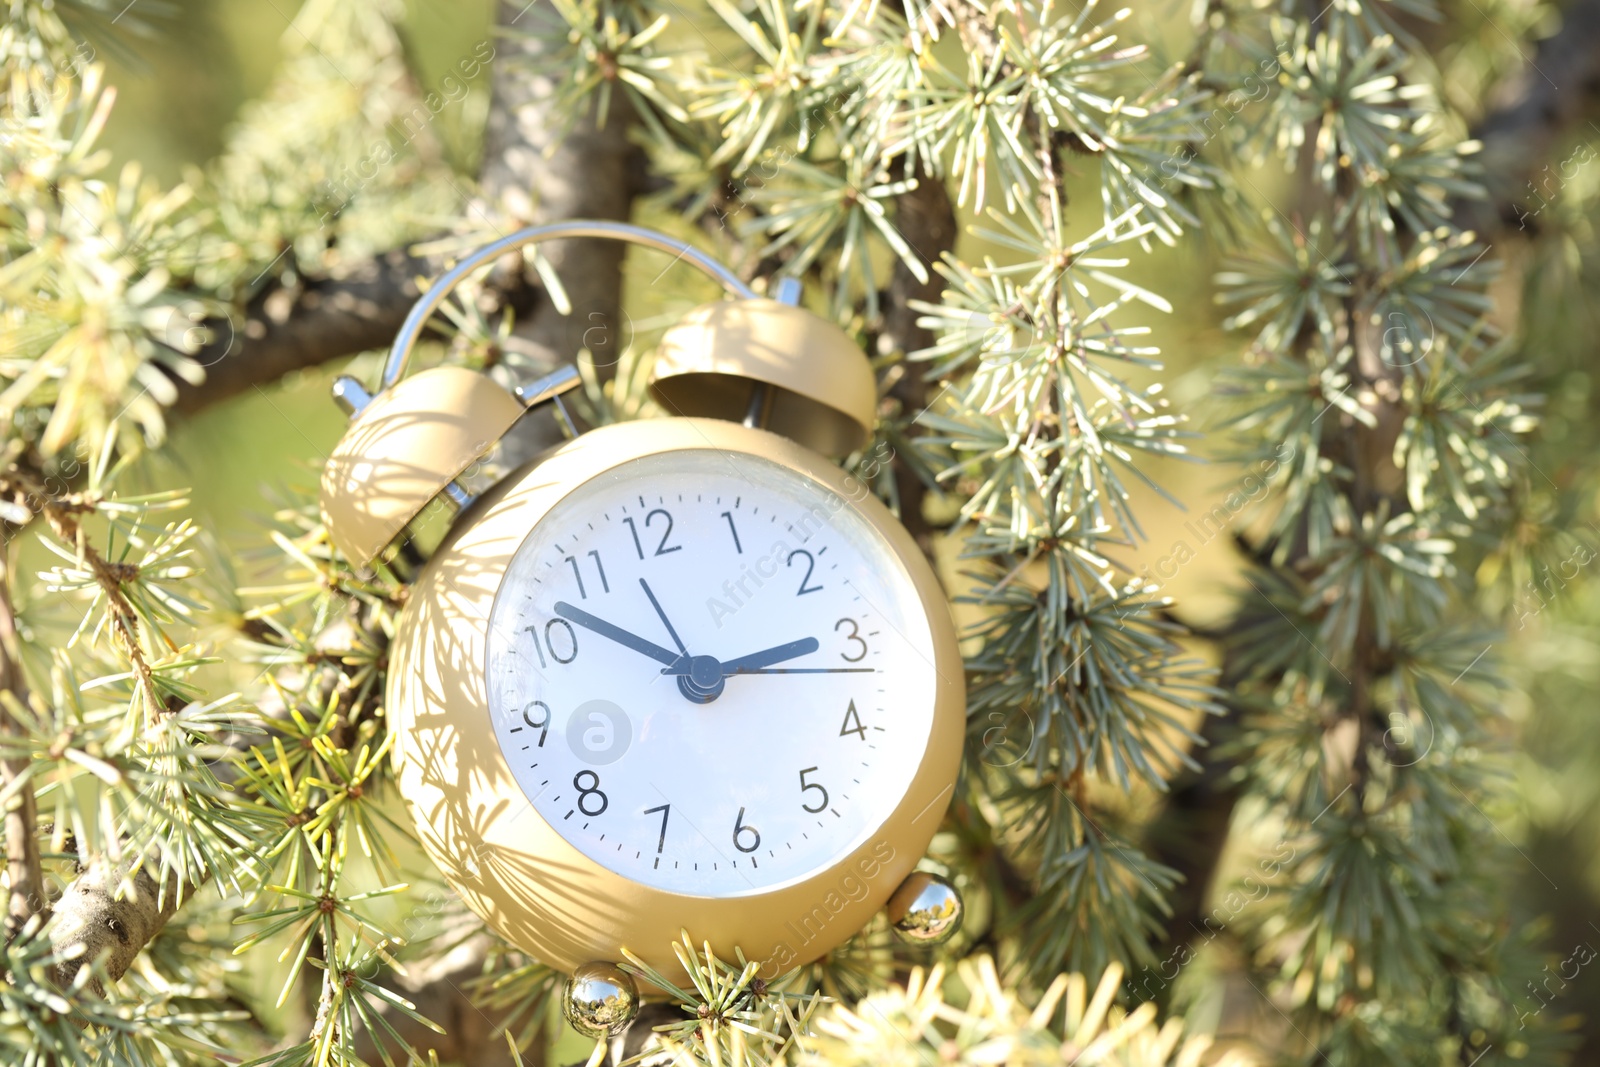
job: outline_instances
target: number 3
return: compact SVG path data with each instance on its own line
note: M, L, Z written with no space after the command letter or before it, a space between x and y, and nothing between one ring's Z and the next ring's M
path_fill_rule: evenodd
M865 658L869 650L867 643L860 634L858 625L854 619L846 617L837 621L834 628L837 633L840 628L848 624L851 631L845 638L860 645L860 654L853 656L840 653L842 660L853 663L859 662Z

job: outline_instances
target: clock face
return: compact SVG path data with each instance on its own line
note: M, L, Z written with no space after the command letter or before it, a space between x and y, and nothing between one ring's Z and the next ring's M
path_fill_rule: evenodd
M930 739L936 683L932 637L918 596L896 553L847 500L787 467L749 454L707 449L668 452L627 462L578 487L548 512L517 550L497 593L490 620L486 675L491 716L508 766L538 813L579 851L613 872L656 888L698 896L733 897L766 891L813 876L852 852L889 817L908 789Z

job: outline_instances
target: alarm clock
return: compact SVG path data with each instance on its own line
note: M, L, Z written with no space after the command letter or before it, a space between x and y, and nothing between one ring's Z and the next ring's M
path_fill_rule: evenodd
M799 307L796 284L766 299L696 249L638 226L572 221L521 230L464 258L421 296L398 334L375 394L343 377L334 392L353 420L322 473L321 509L332 544L357 566L377 558L436 498L450 501L459 513L411 587L391 645L385 705L396 777L424 848L469 907L511 944L569 974L567 1014L586 1033L614 1032L628 1021L638 994L618 965L627 951L668 977L684 973L670 946L685 929L727 959L757 960L768 977L822 956L884 909L904 937L935 942L955 931L962 904L947 880L915 870L952 796L960 765L965 699L962 661L945 593L912 537L862 483L833 463L867 441L876 395L868 359L839 327ZM537 240L608 237L667 251L719 281L731 298L695 309L663 335L650 391L669 416L575 430L560 397L580 380L571 366L512 392L474 370L442 366L403 376L424 323L462 277ZM554 405L570 438L474 497L456 482L530 408Z

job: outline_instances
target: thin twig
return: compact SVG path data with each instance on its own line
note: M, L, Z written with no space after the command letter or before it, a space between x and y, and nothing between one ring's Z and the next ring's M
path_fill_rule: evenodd
M0 761L0 782L10 798L5 811L5 842L9 893L6 914L6 939L16 937L34 917L48 918L49 910L38 845L36 800L32 783L24 780L29 772L29 759L20 756ZM28 689L22 666L21 652L11 591L11 572L4 554L0 550L0 730L19 738L27 732L13 712L27 705Z
M123 583L137 577L137 569L129 565L109 563L89 540L78 518L81 509L46 499L42 505L42 513L58 538L76 549L80 558L89 568L107 601L110 626L144 695L148 713L154 718L163 710L155 696L155 678L139 638L139 620L123 589Z

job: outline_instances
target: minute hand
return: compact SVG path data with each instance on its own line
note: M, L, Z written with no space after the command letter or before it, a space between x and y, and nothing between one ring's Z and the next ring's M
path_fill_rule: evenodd
M804 638L724 662L719 665L722 677L745 673L763 673L762 669L771 664L806 655L816 651L820 647L816 638ZM690 673L689 659L679 659L662 671L663 675L686 675Z
M555 614L624 646L670 666L678 663L684 657L562 601L554 604Z
M723 662L721 671L725 677L736 674L756 671L776 663L803 656L817 651L820 646L817 639L808 637Z

